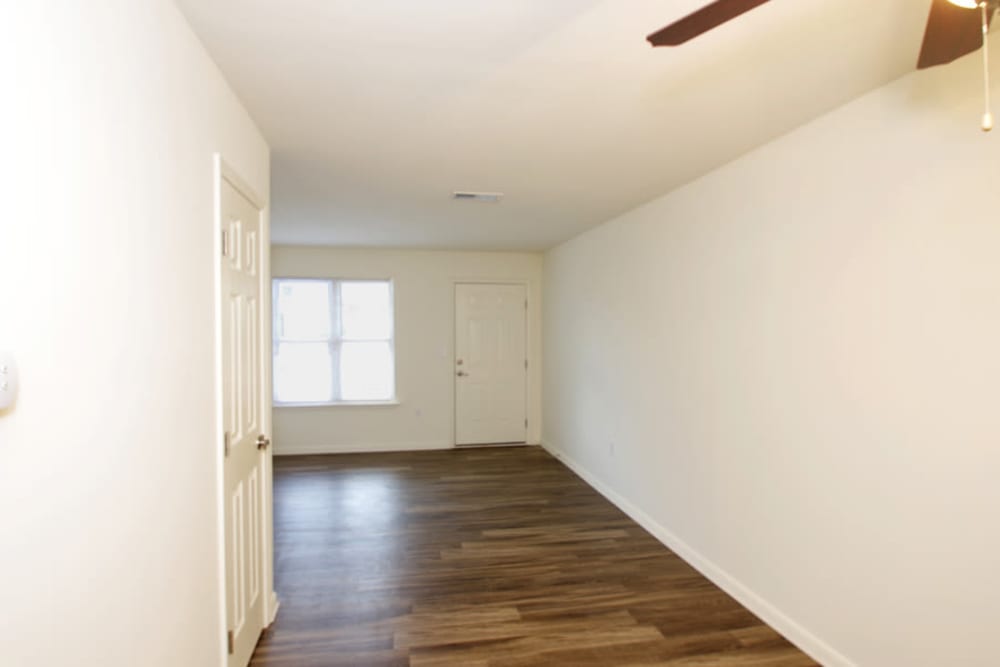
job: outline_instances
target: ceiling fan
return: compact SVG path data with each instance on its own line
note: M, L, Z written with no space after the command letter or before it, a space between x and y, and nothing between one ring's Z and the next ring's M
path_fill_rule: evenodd
M983 47L984 69L986 85L987 105L982 125L984 131L992 130L993 120L989 107L987 32L989 24L1000 5L1000 0L933 0L917 65L918 70L947 63ZM769 1L765 0L717 0L691 14L647 36L647 40L655 47L680 45L733 19Z

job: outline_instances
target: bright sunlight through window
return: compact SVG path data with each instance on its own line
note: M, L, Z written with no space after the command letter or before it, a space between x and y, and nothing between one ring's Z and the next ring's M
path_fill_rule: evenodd
M320 404L383 401L393 400L395 395L392 284L388 281L363 281L296 279L275 279L273 285L274 323L274 399L276 404Z

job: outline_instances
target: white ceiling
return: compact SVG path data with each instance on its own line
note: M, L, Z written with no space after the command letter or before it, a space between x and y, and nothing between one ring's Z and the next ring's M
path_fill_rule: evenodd
M272 223L276 243L487 249L544 249L675 188L833 108L914 68L931 0L775 0L677 49L651 49L643 37L709 2L703 0L177 0L179 4L273 147ZM502 191L507 195L500 204L450 201L452 190Z

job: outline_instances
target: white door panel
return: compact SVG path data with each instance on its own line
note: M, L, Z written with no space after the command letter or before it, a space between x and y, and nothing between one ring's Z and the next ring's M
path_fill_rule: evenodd
M498 284L457 284L456 289L456 441L458 445L521 442L526 440L526 293L524 285Z
M246 667L263 628L263 579L265 496L262 469L263 454L258 448L258 439L262 436L263 360L261 354L262 321L260 260L261 211L224 179L222 183L221 214L225 245L222 263L223 418L226 446L224 474L226 554L226 608L230 650L229 667Z

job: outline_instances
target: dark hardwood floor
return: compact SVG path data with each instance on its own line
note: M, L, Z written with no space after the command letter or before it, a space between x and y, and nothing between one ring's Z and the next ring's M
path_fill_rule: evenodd
M682 665L796 667L816 664L672 553L541 448L523 447L386 454L287 457L275 458L276 586L281 603L278 619L261 640L251 664L257 667L317 667L393 665L487 667L539 665L596 666Z

